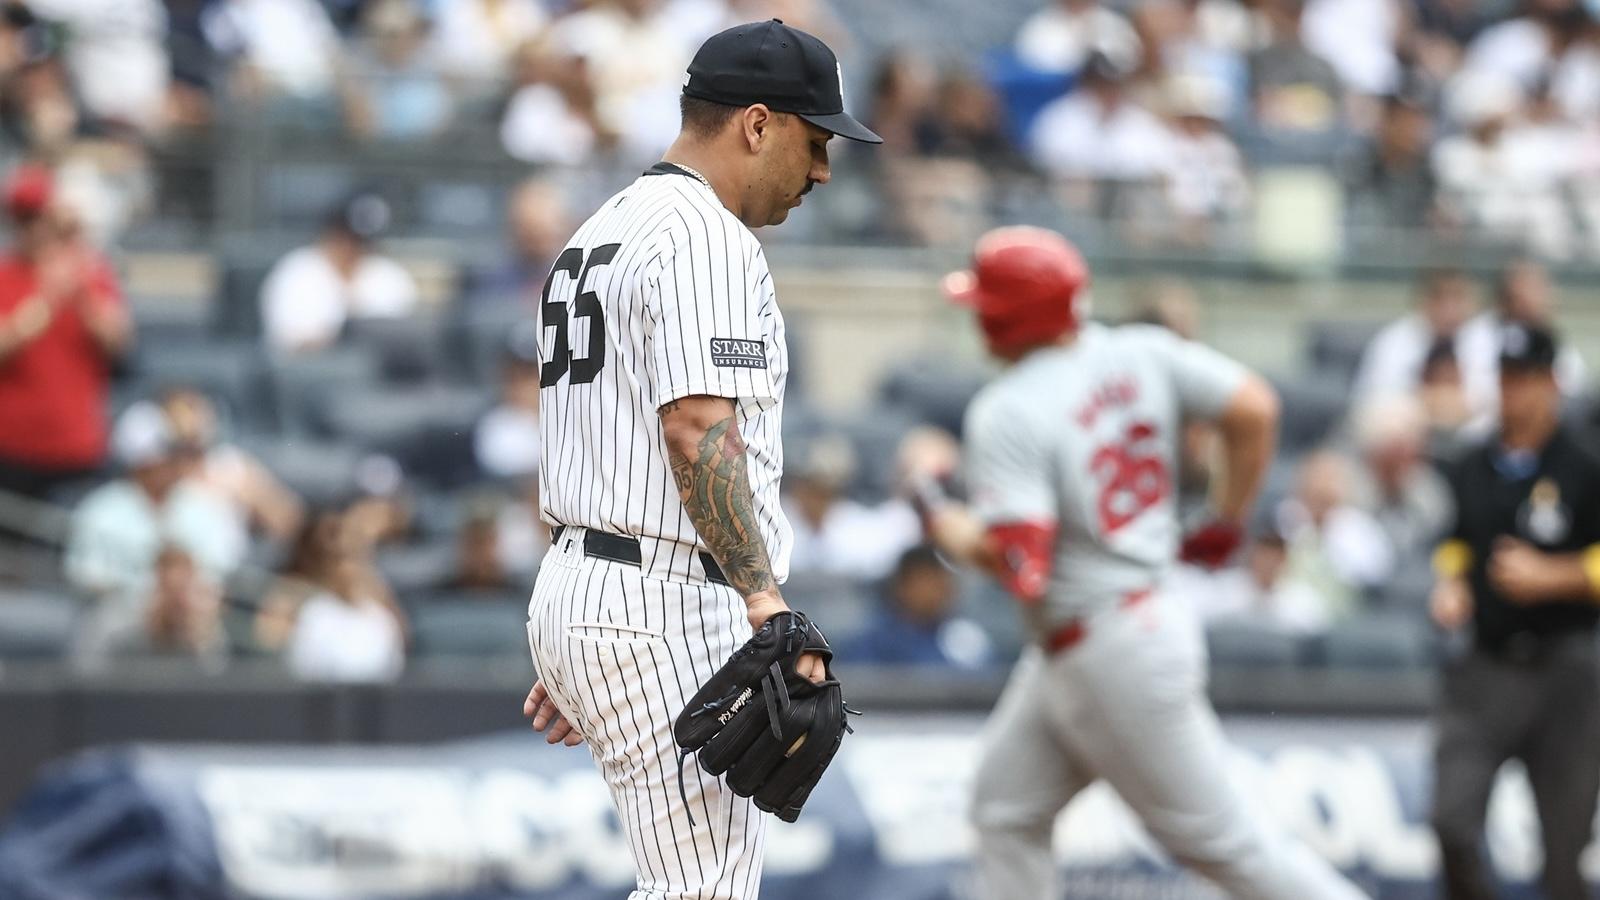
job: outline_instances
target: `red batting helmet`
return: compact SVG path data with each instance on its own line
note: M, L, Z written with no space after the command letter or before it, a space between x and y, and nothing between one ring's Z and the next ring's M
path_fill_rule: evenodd
M1013 355L1034 346L1049 343L1079 327L1083 291L1089 280L1089 269L1077 249L1059 233L1028 225L993 229L977 241L971 269L947 274L942 285L952 300L975 310L990 350L1001 356Z

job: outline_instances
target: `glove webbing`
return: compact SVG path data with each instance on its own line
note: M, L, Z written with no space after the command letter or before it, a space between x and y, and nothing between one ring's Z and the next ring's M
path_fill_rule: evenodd
M781 712L786 711L792 702L779 661L774 661L762 679L764 699L768 714L770 727L776 740L782 741ZM694 751L680 749L677 760L680 795L691 826L695 827L683 777L683 764L688 755ZM784 653L793 654L795 633L807 626L805 618L797 613L791 619L785 634ZM731 697L725 697L706 703L690 714L691 718L719 711L742 693L741 691Z

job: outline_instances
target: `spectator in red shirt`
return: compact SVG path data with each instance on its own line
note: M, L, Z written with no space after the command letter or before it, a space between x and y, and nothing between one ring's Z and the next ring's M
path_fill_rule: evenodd
M132 324L109 264L83 240L78 214L60 198L48 169L25 164L14 171L4 186L4 204L17 244L0 258L0 430L0 490L43 499L59 486L98 471L105 460L107 429L106 405L110 364L125 351L132 337Z

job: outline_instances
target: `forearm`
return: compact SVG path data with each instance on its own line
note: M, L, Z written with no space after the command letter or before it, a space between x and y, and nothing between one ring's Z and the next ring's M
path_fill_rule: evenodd
M127 351L132 339L132 323L125 310L118 306L102 303L84 309L83 319L86 329L102 353L109 359L118 359Z
M52 317L48 305L35 295L23 301L10 316L0 320L0 363L5 361L39 337L47 329Z
M703 428L689 421L667 429L667 442L671 467L684 509L706 547L719 564L730 585L749 601L774 597L778 588L758 524L749 479L745 444L738 431L736 416L729 402L725 415ZM676 411L676 404L667 404L662 414Z
M1211 500L1218 517L1226 521L1241 522L1248 517L1263 484L1275 450L1278 414L1276 397L1269 386L1253 377L1240 391L1218 422L1222 448L1223 468Z
M1548 555L1544 567L1547 593L1553 598L1568 599L1588 599L1600 604L1600 544L1577 553Z
M983 523L962 504L950 502L924 516L926 537L944 556L970 566L991 571L996 567L996 558Z

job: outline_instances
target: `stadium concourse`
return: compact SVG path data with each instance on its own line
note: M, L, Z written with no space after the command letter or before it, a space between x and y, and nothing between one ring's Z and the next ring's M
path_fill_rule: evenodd
M1299 714L1295 729L1247 720L1243 767L1291 784L1303 750L1320 774L1361 785L1380 813L1388 849L1329 826L1315 847L1383 897L1418 896L1434 875L1426 838L1427 729L1435 671L1457 641L1429 620L1430 556L1452 512L1436 465L1496 425L1499 325L1552 328L1563 339L1555 367L1570 424L1593 447L1600 356L1600 20L1579 0L0 0L0 176L8 254L0 261L0 816L20 797L43 763L75 751L138 740L406 744L520 727L516 705L532 671L524 625L531 584L551 538L538 514L539 337L527 327L553 260L579 217L657 160L675 131L688 55L708 34L771 16L825 37L842 58L846 106L886 140L876 155L835 147L833 180L779 229L761 231L790 330L792 366L783 427L787 516L797 534L786 597L828 625L842 672L869 709L900 714L830 777L853 785L821 798L816 834L837 841L837 858L899 885L870 897L945 898L946 871L926 883L902 877L918 865L958 873L968 845L933 841L903 802L925 786L928 796L962 802L948 772L901 772L894 791L859 783L918 739L970 761L972 744L950 736L987 709L1023 642L1012 599L981 577L947 568L925 544L900 480L904 453L957 452L965 405L993 370L937 281L995 223L1045 224L1077 242L1095 272L1092 313L1103 322L1150 321L1212 345L1269 375L1283 405L1279 454L1231 567L1179 573L1206 622L1214 696L1231 729L1237 713ZM318 765L382 765L355 755L296 755L312 782L273 782L255 758L164 752L84 772L126 786L130 810L191 803L259 825L293 806L261 811L242 799L254 777L288 797L314 783ZM453 765L532 770L530 804L570 787L543 747L520 763L503 745L414 752L411 784L453 809L477 809L429 779ZM1136 837L1072 851L1092 893L1148 869ZM1186 516L1203 514L1217 436L1193 427L1178 476ZM215 874L250 894L315 893L284 858ZM588 820L556 829L573 855L562 876L602 892L615 876L576 848ZM1500 819L1493 840L1503 877L1534 877L1524 840ZM548 873L483 876L508 895L548 896L567 883ZM164 771L188 781L205 765L228 770L175 800L144 789ZM474 883L420 879L413 896L465 895ZM875 849L856 847L848 820L866 808ZM269 712L246 725L231 710L255 697ZM243 831L204 837L204 846L238 849ZM375 880L366 891L400 896L415 885ZM362 814L387 816L375 781ZM71 794L59 781L29 815Z

